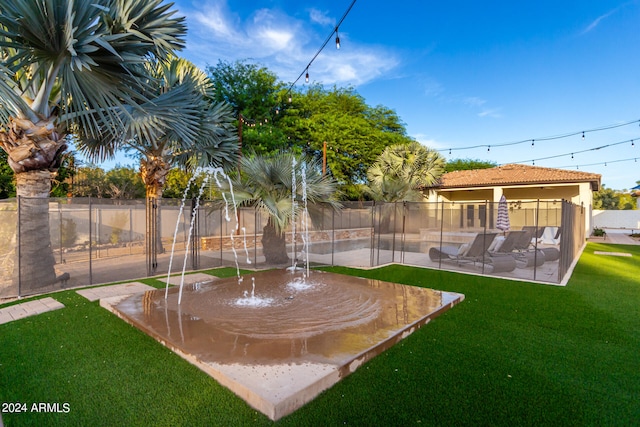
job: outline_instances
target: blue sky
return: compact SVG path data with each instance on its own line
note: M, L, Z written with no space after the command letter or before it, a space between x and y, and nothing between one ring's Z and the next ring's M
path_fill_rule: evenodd
M634 187L640 176L640 132L640 122L603 131L588 132L601 127L640 120L640 0L624 1L593 0L516 2L512 1L483 2L463 0L441 2L417 0L395 1L357 0L339 28L341 50L331 41L309 68L310 80L326 85L353 86L372 107L379 104L394 109L405 123L409 135L429 147L440 150L448 158L469 158L495 161L499 164L516 162L600 173L605 186L619 190ZM189 30L186 48L181 55L203 68L218 62L248 59L267 67L284 82L292 82L299 76L350 5L353 0L295 1L177 0L175 6L186 19ZM579 135L548 141L529 142L500 147L500 144L574 133Z

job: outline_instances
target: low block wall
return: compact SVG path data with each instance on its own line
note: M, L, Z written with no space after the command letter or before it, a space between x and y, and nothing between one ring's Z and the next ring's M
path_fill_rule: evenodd
M370 238L373 232L371 228L359 228L357 229L347 229L331 231L309 231L309 238L310 242L329 242L333 240L346 240L360 238ZM201 237L201 250L219 251L222 246L222 250L231 250L234 246L236 249L244 248L244 239L242 235L228 236L221 236L216 236ZM260 242L262 234L252 235L246 235L246 244L247 248L254 248L256 244L256 239L258 242L258 246L261 246ZM293 243L293 234L289 232L285 236L287 244ZM296 233L296 242L300 244L304 244L301 233Z

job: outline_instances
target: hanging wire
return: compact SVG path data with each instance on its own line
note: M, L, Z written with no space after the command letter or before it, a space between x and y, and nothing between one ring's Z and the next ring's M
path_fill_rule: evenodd
M349 13L353 7L357 0L353 0L352 2L345 12L342 17L332 31L325 40L324 42L304 69L296 79L289 87L286 94L290 94L292 89L299 80L304 76L306 81L308 78L308 72L309 68L328 43L333 37L334 34L337 34L338 29Z
M626 140L618 142L604 145L592 148L579 151L573 151L573 152L538 158L521 161L515 162L509 162L517 164L522 163L528 163L533 161L537 161L546 160L563 157L569 156L573 159L575 154L578 154L592 151L596 151L601 149L629 143L635 140Z
M606 161L594 163L587 164L573 165L561 166L553 167L558 169L571 168L585 167L594 166L602 166L602 165L606 166L609 164L617 163L626 162L632 161L637 162L637 157L635 158L631 158L621 159L610 161Z
M437 151L457 151L481 148L500 147L516 145L526 143L530 143L533 145L534 142L555 140L567 138L572 136L581 135L583 136L587 133L597 132L626 126L637 123L640 123L640 119L616 124L608 125L586 130L582 130L544 137L532 138L510 142L495 144L486 144L462 147L458 148L452 147L439 150ZM632 144L633 146L633 139Z

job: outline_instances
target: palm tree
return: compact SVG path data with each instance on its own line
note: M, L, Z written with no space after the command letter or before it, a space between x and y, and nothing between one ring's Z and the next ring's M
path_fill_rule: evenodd
M167 175L172 167L178 166L193 170L198 167L211 166L228 166L237 162L239 147L231 106L225 102L214 102L214 84L206 74L189 61L175 57L164 60L153 58L144 64L148 79L137 89L147 101L126 107L120 114L122 128L116 138L108 135L108 140L91 139L82 141L78 144L79 148L93 160L103 160L121 149L131 152L139 159L141 175L146 188L146 197L155 207L155 214L149 217L148 229L157 231L154 239L156 250L162 252L162 244L160 238L160 203Z
M445 160L438 152L427 148L415 141L414 141L408 144L397 144L386 147L376 160L367 171L369 183L365 190L374 200L388 202L413 201L424 201L425 197L421 189L434 185L444 172ZM383 233L388 231L392 215L395 209L395 205L382 204L380 215L379 232Z
M390 202L405 201L421 201L425 199L421 189L435 184L444 172L445 160L437 151L429 149L416 141L406 144L398 144L387 147L367 171L367 176L369 181L368 192L375 200Z
M140 66L151 53L161 58L183 47L186 30L182 18L173 18L173 11L159 0L13 0L0 4L0 133L0 146L8 153L8 162L16 177L17 195L21 197L20 270L22 282L35 287L49 285L55 278L54 261L50 243L47 200L51 186L51 178L56 172L67 147L67 135L100 140L118 137L111 132L120 128L122 104L132 105L141 102L135 90L145 72Z
M225 194L226 201L235 201L235 207L252 207L266 214L267 222L263 228L262 243L266 263L279 265L286 264L289 260L287 253L284 231L294 217L300 217L304 208L303 197L305 192L310 220L317 224L322 217L323 207L329 207L336 210L342 208L336 198L337 182L328 175L322 175L320 162L286 152L281 152L272 156L252 155L241 159L240 166L241 172L232 178L233 198L230 193L227 181L220 180L221 189ZM292 188L294 184L294 175L296 184L295 203L292 198ZM302 175L302 163L306 164L306 175ZM211 183L217 187L216 180ZM303 189L303 180L306 185Z

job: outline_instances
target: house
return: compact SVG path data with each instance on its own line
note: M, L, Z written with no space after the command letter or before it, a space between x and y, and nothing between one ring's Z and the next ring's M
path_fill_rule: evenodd
M586 229L590 230L591 212L593 201L593 193L601 188L601 175L577 170L558 169L518 164L507 164L494 168L459 171L444 174L436 185L423 189L428 195L429 202L458 202L470 204L466 216L469 227L483 225L476 223L484 216L475 214L472 204L476 204L476 209L481 210L483 203L493 202L497 205L503 194L509 202L512 210L515 203L519 206L536 206L536 210L552 211L559 201L564 200L588 209ZM557 219L552 219L549 225L556 225Z

